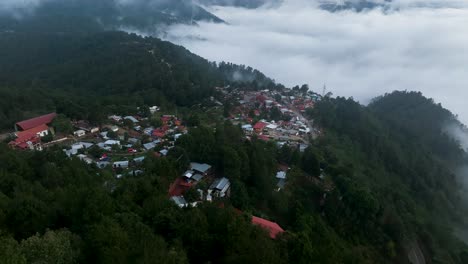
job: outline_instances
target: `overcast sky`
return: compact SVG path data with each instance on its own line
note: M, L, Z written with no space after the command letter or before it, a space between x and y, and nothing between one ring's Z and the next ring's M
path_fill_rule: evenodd
M226 61L253 66L280 82L291 86L297 84L308 83L313 90L321 91L324 84L336 95L351 96L365 104L373 97L395 90L417 90L441 103L460 117L461 121L468 124L468 1L450 0L397 0L390 11L376 10L358 13L350 11L335 13L330 13L319 9L313 0L286 0L282 6L250 10L240 8L218 7L210 10L230 24L201 23L199 27L185 26L172 27L167 38L210 60L219 61Z

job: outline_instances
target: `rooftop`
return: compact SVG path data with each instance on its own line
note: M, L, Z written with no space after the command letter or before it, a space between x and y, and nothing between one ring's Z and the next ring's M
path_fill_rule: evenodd
M205 173L209 170L211 169L211 165L193 162L191 164L190 162L191 169L198 172Z
M26 130L31 129L37 127L41 125L45 125L51 123L56 116L56 113L52 113L45 115L26 120L22 121L19 122L15 124L18 129L21 130Z

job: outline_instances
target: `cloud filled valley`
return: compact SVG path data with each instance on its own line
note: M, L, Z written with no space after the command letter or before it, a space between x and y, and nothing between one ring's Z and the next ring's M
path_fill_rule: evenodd
M320 9L317 1L291 0L275 6L252 9L230 7L214 7L208 10L227 22L227 24L201 23L197 26L181 25L172 26L165 38L186 47L195 53L214 61L228 61L257 68L278 81L290 86L307 82L313 90L321 91L324 85L336 95L353 97L362 103L366 103L376 96L395 90L417 90L441 103L460 117L461 122L468 123L468 111L465 106L468 93L468 76L465 71L468 60L468 35L466 28L468 21L468 4L461 1L419 1L401 0L395 1L385 8L377 8L360 12L349 10L338 12L330 12Z

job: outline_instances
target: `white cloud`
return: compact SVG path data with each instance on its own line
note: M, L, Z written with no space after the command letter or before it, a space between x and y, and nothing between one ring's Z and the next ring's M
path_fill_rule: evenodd
M185 46L192 51L211 60L219 61L223 60L253 66L280 82L290 85L309 83L312 89L320 90L324 83L335 95L352 96L364 103L376 96L395 90L417 90L434 99L460 116L463 122L468 123L468 109L465 102L468 97L468 34L466 30L468 23L468 1L450 0L446 1L438 0L421 1L409 0L396 0L391 9L384 12L378 9L359 13L350 11L331 13L318 9L316 1L290 0L278 7L252 10L228 7L216 7L213 12L230 24L222 24L202 23L197 27L179 25L171 28L166 38Z

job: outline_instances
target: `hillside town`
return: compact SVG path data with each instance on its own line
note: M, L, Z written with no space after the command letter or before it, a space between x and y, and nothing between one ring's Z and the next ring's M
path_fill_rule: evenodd
M58 145L69 158L75 157L90 165L94 165L101 169L111 168L116 178L144 174L143 163L149 154L157 158L166 156L179 138L189 132L182 119L172 114L163 114L157 105L147 108L148 115L139 114L123 116L115 114L108 116L104 124L96 126L85 120L74 120L64 125L72 128L66 133L56 128L62 116L54 112L27 120L16 122L9 146L18 150L42 150L49 147ZM225 114L227 120L241 128L247 140L255 139L274 142L279 147L286 145L297 148L302 152L308 147L309 142L320 134L320 130L314 127L312 121L305 119L306 109L311 109L319 98L316 94L296 92L291 95L286 95L278 91L250 91L226 87L216 89L219 95L215 101L218 107L230 106ZM169 186L168 198L180 207L195 206L199 203L212 201L230 197L231 181L224 175L218 175L215 168L208 164L191 161L188 169ZM269 231L271 239L285 230L273 222L254 216L251 222ZM282 191L287 181L288 167L279 164L276 175L271 175L277 180L276 191ZM190 190L198 195L194 198L186 199L185 194ZM197 188L201 185L208 186L207 188Z

